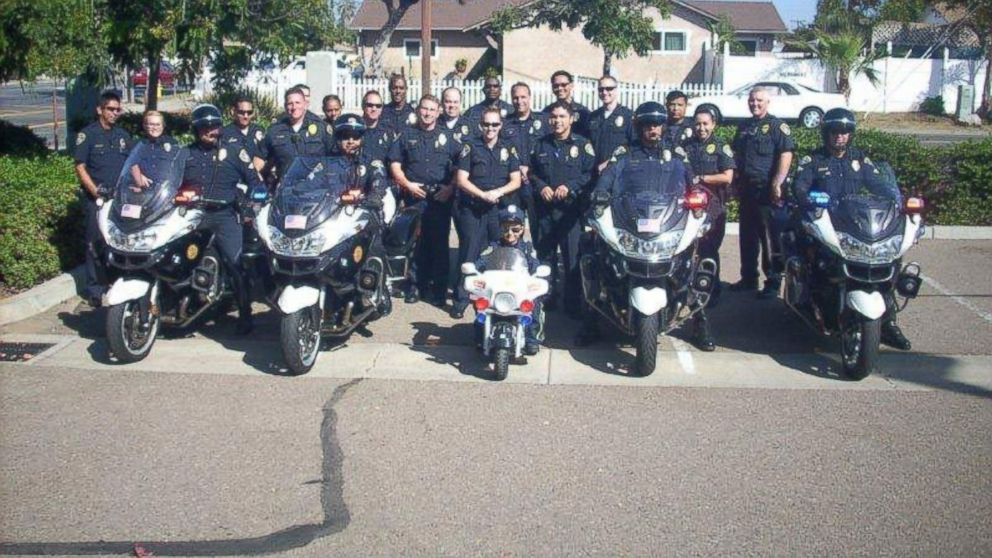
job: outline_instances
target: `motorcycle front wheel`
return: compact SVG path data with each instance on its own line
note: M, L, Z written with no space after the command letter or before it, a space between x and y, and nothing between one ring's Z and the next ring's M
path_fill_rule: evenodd
M851 319L846 322L840 336L842 361L844 373L848 378L858 381L863 379L872 373L877 365L880 341L880 320L865 320Z
M106 323L106 335L110 352L120 363L130 363L139 361L145 358L150 352L158 333L160 322L159 316L153 314L147 324L142 324L139 318L138 300L130 300L112 306L108 309Z
M496 381L502 381L506 379L508 375L508 370L510 358L510 350L507 348L499 348L494 350L494 376Z
M312 368L316 361L320 346L321 311L317 305L313 305L284 316L281 322L280 342L284 358L290 370L296 375L304 374Z
M663 308L658 314L645 315L635 310L635 325L636 329L635 348L636 352L634 372L637 376L645 377L650 375L654 372L656 365L657 348L658 340L659 320L664 310Z

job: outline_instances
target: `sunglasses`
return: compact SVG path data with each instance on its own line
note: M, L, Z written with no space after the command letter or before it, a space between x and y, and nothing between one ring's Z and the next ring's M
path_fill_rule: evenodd
M555 89L564 88L571 84L568 82L557 82L552 84L552 88Z
M506 226L502 227L502 233L522 234L524 229L522 225L514 225L510 226Z
M498 123L488 122L483 122L482 121L481 126L487 128L497 128L501 126L501 123L497 122Z
M342 141L347 140L353 140L357 141L362 139L362 135L352 132L350 133L340 133L336 134L337 139Z
M602 86L597 88L600 93L614 91L616 88L616 86Z
M369 108L377 108L381 109L384 105L381 103L377 104L373 103L365 103L364 107Z
M254 114L254 110L238 110L235 112L239 115L248 116L250 116Z
M500 88L502 86L499 84L486 84L484 87L488 89L496 88Z
M103 110L115 113L118 113L122 111L122 109L119 105L115 107L107 106L103 108Z

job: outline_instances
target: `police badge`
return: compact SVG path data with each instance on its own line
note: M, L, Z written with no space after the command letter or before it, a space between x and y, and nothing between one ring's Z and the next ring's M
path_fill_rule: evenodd
M664 162L668 162L671 161L672 155L670 150L666 149L662 151L662 158Z
M366 175L367 171L365 165L358 165L357 172L357 173L359 177L363 177Z
M622 115L618 115L614 120L616 128L617 127L622 127L624 123L624 119Z
M242 162L246 163L250 163L251 159L246 149L241 149L239 153L239 158Z
M712 143L711 143L706 146L705 150L707 154L714 154L716 151L716 144Z
M412 112L408 115L407 120L407 124L411 125L415 124L417 120L416 114Z
M172 148L171 144L169 142L165 142L163 145L163 150L168 153L169 152L171 152L171 148Z
M308 127L307 130L308 135L312 136L317 134L318 129L316 124L311 123Z
M124 138L120 138L119 143L121 152L122 151L126 149L126 141Z
M536 119L533 124L533 128L536 130L540 130L542 126L542 122L538 119Z
M466 137L469 133L469 129L468 125L463 124L461 127L461 134Z
M577 146L576 145L572 145L569 151L569 156L572 158L577 158L579 154L579 151Z
M221 148L218 150L217 159L218 161L222 161L226 159L227 153L227 152L226 148Z
M761 133L765 134L769 134L768 133L770 129L770 125L766 123L761 128Z
M861 166L859 161L855 159L856 160L852 160L851 165L852 169L856 172L860 171Z
M440 134L437 141L439 146L443 146L446 145L447 141L446 135L442 133L443 134Z
M263 140L264 136L263 132L260 130L256 130L255 132L255 136L256 142L259 142Z
M86 137L85 133L81 132L80 131L77 135L76 140L76 145L79 145L85 142L86 138Z
M504 118L506 117L507 113L507 112L505 108L501 108L500 111L501 117Z
M500 155L500 159L502 162L506 162L509 158L509 154L506 148L501 148Z

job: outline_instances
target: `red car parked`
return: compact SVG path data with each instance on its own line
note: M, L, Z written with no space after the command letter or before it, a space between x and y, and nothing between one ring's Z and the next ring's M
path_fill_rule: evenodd
M178 75L175 68L168 62L162 60L159 72L159 82L162 88L173 88ZM133 74L133 85L137 87L146 87L148 80L148 68L141 68Z

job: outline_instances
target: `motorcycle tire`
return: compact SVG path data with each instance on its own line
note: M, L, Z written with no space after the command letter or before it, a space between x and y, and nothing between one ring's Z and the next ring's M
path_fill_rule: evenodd
M138 330L139 326L136 314L139 300L130 300L112 306L108 309L106 323L106 336L110 352L120 363L131 363L140 361L147 357L153 346L159 330L160 320L159 316L152 316L150 326L147 332L142 333Z
M636 354L634 368L634 374L641 377L649 376L654 372L656 365L657 350L659 330L659 320L663 319L664 308L658 314L646 315L637 312L635 316L636 323L635 344Z
M281 321L280 342L285 361L293 375L301 375L311 370L317 359L321 343L320 329L321 314L317 305L313 305L284 316Z
M844 374L851 380L860 381L876 370L879 352L881 320L854 320L846 324L840 336L841 346L841 354Z
M507 348L499 348L494 350L494 377L496 381L504 381L507 377L510 358L510 350Z

